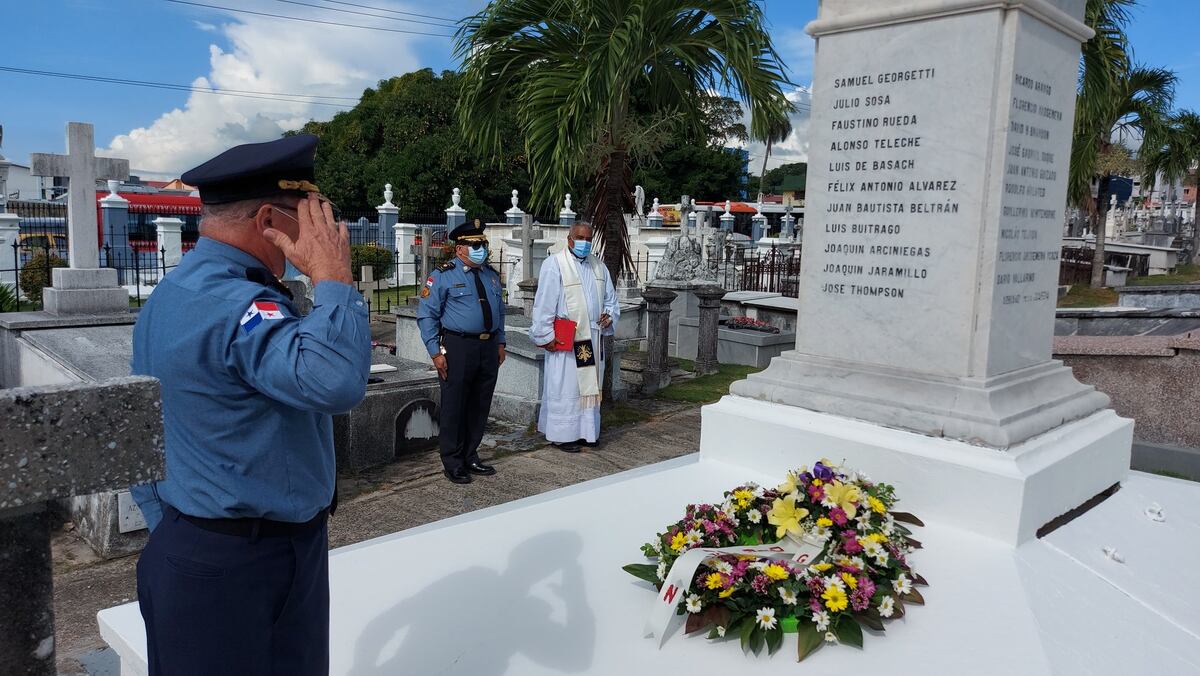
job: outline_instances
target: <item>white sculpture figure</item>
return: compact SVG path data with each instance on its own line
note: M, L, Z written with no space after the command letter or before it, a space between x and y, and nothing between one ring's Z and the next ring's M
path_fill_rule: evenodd
M653 217L660 217L661 215L659 209L659 199L654 197L650 215Z
M564 211L571 211L572 201L570 193L566 193L564 201Z
M644 212L645 198L645 192L641 185L637 185L634 192L635 210L635 215L639 217L643 216Z
M458 208L461 198L459 187L452 190L452 203L453 207Z
M513 209L518 209L518 190L512 190L511 203Z
M392 206L392 199L394 194L392 188L392 184L388 183L389 184L385 184L385 188L383 193L385 201L385 204L382 206Z
M730 215L731 213L731 202L730 200L726 200L725 204L725 208L724 215Z

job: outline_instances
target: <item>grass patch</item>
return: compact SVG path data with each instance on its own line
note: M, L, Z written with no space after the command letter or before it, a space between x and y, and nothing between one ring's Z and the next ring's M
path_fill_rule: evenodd
M731 383L761 370L756 367L730 364L722 364L716 373L675 383L654 394L656 398L674 401L694 403L707 403L715 401L728 394Z
M407 305L408 298L416 296L418 292L418 285L408 285L387 289L380 289L373 292L372 305L372 311L382 311L391 306Z
M602 429L615 427L647 421L651 417L650 413L625 401L620 401L608 406L602 407L601 412L602 421L601 425Z
M1157 475L1172 478L1191 481L1195 481L1192 477L1181 473L1169 470L1152 470L1151 473Z
M1200 265L1178 265L1173 274L1161 275L1153 275L1135 278L1127 282L1129 286L1179 285L1200 283Z
M1074 284L1066 295L1058 300L1058 308L1081 308L1111 306L1116 305L1118 301L1118 295L1115 290L1108 288L1093 289L1086 284Z

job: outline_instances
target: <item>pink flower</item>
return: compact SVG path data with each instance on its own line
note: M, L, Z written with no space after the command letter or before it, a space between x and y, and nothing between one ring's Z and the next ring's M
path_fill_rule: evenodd
M751 581L751 586L754 591L760 594L766 595L768 592L768 588L770 584L770 580L765 575L759 574Z
M811 577L805 580L805 583L813 597L818 597L826 590L823 581L818 577Z
M815 597L810 597L810 607L813 613L817 613L823 611L820 601Z
M845 511L839 507L834 507L830 512L829 517L837 526L844 526L848 521Z
M856 531L848 530L842 534L843 540L842 548L845 553L849 555L857 554L863 552L863 547L858 541Z

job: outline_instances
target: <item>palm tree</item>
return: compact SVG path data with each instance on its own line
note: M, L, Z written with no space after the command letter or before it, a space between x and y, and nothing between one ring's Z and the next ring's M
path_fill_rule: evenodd
M1147 137L1143 145L1144 173L1143 181L1148 183L1161 174L1169 184L1190 178L1193 170L1200 160L1200 114L1185 110L1176 113L1152 135ZM1195 263L1200 252L1200 228L1194 219L1189 263Z
M624 214L633 209L631 161L648 148L638 141L667 126L699 132L702 122L700 96L715 90L740 100L749 110L751 135L762 139L786 117L789 106L781 86L787 83L782 62L767 31L759 0L493 0L483 11L464 20L457 34L456 54L463 62L464 77L456 112L468 146L493 158L505 141L500 132L501 101L514 100L532 178L531 202L536 209L555 205L576 179L588 178L591 182L589 213L603 247L604 262L614 277L632 267Z
M1084 19L1097 33L1082 48L1069 181L1069 198L1075 204L1095 214L1098 225L1091 283L1092 288L1103 287L1105 252L1103 227L1112 172L1097 172L1099 159L1111 150L1114 134L1122 138L1130 134L1141 136L1153 135L1168 113L1174 93L1175 75L1166 69L1134 67L1124 27L1129 20L1129 10L1136 0L1087 0ZM1092 200L1091 181L1099 178L1098 195Z
M765 175L767 171L767 163L771 154L772 146L776 143L784 141L790 134L792 130L790 119L785 118L767 129L765 137L757 139L765 144L765 150L762 170L760 174L759 194L763 194L765 183Z

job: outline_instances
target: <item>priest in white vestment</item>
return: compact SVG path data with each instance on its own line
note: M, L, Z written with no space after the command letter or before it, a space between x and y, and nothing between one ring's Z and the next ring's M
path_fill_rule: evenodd
M591 253L592 227L585 222L574 225L568 237L566 249L547 258L542 265L534 304L530 336L534 343L547 350L538 428L548 440L564 451L575 452L579 450L579 442L594 446L600 434L600 406L607 355L602 351L602 336L612 335L619 316L619 308L613 283L603 263ZM555 319L568 319L577 322L573 345L556 344Z

